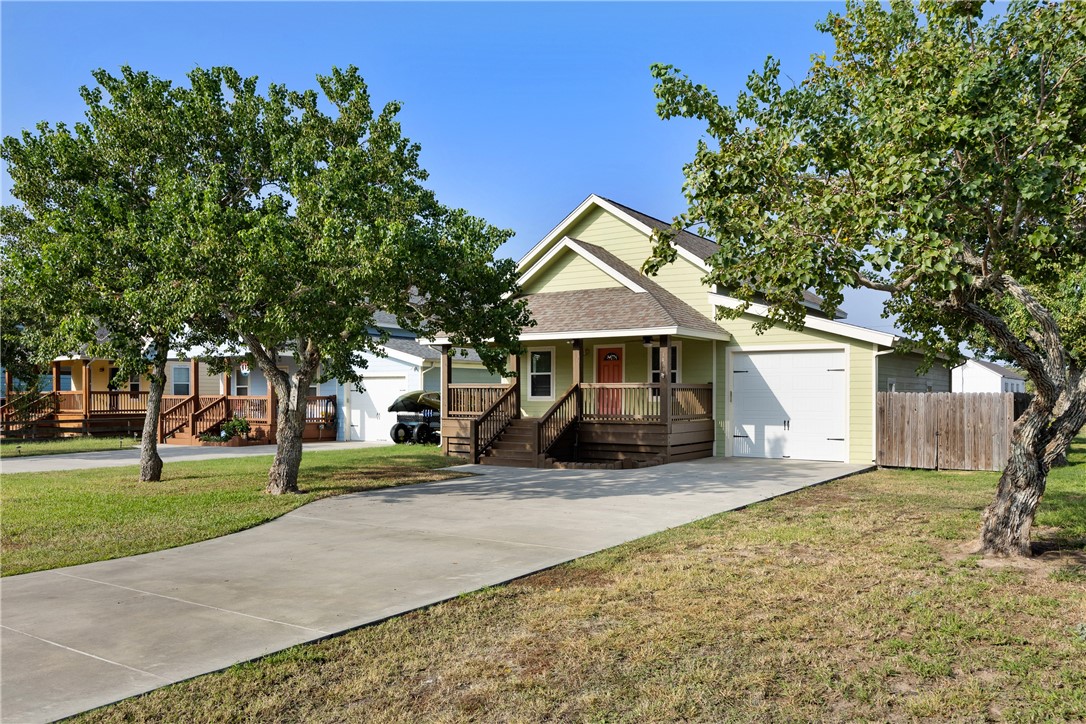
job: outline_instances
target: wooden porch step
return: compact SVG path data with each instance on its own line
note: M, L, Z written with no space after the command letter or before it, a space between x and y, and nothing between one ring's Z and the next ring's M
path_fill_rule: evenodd
M480 464L494 466L532 468L536 468L536 456L532 454L524 457L518 456L488 455L481 457Z

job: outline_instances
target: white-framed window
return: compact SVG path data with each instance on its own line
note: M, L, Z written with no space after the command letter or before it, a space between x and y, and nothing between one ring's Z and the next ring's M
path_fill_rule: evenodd
M131 376L128 382L128 390L133 393L137 393L141 392L141 376L137 374Z
M186 396L190 394L190 369L188 365L175 365L172 370L172 395Z
M528 349L528 400L554 400L554 381L555 351L553 347Z
M670 380L673 385L681 382L681 343L677 342L670 346ZM653 384L660 384L660 348L658 344L647 349L648 355L649 382Z
M319 384L315 383L308 386L307 392L307 396L312 397L319 396Z
M895 377L890 377L887 381L887 392L897 392L897 381Z
M233 371L233 392L235 396L249 396L249 370L247 365L243 367L241 365Z

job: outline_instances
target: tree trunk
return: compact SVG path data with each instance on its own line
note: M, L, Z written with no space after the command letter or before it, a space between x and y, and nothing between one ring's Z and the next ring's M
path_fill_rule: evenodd
M982 529L983 550L985 554L1006 557L1022 556L1027 557L1031 555L1031 529L1037 507L1044 493L1046 481L1046 470L1037 456L1015 447L1000 479L995 500L985 510Z
M305 412L305 398L304 393L308 388L308 380L305 386L300 386L292 379L291 389L287 393L279 396L277 410L277 448L275 457L269 472L269 478L265 492L276 495L299 492L298 485L299 470L302 457L302 435L304 430Z
M148 396L146 413L142 433L140 452L140 482L146 482L160 481L163 463L157 449L161 404L166 380L165 369L165 356L160 359L156 359L150 378L150 388Z
M1031 556L1030 532L1037 507L1044 493L1048 469L1044 459L1045 433L1052 410L1043 404L1041 399L1035 398L1032 404L1015 423L1009 457L999 482L995 499L985 510L982 527L982 549L985 554L1004 557Z

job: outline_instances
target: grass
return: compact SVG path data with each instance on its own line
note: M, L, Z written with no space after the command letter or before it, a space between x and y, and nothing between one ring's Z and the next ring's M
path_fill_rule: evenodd
M979 515L994 491L995 475L983 473L880 471L834 482L658 534L498 587L490 588L313 645L299 647L163 689L82 716L89 722L212 721L649 721L974 720L1061 721L1086 719L1086 504L1086 439L1079 438L1070 466L1053 472L1036 524L1048 551L1027 568L992 567L965 551L977 534Z
M139 439L127 437L92 437L86 436L68 438L41 440L0 440L0 458L7 458L102 451L135 448L139 446Z
M315 499L351 492L446 478L450 474L433 470L450 463L435 448L410 445L304 453L300 482L304 495L270 496L262 492L272 456L241 457L194 462L170 462L165 465L161 482L139 484L135 467L2 475L0 482L2 575L10 575L155 551L219 536L261 524Z

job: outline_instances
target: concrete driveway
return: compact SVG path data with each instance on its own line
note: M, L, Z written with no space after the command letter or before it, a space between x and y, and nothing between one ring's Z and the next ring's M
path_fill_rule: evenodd
M778 460L711 459L632 471L544 471L471 466L457 468L479 474L473 477L342 496L311 503L272 522L244 532L157 553L5 578L0 583L2 670L0 674L0 717L7 722L45 721L64 717L304 642L311 641L517 577L668 528L862 470L863 466Z

